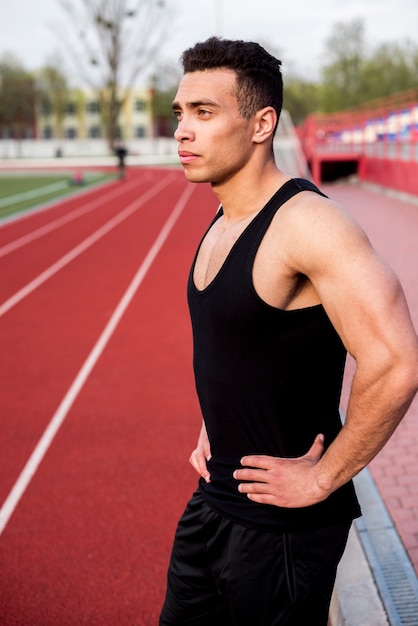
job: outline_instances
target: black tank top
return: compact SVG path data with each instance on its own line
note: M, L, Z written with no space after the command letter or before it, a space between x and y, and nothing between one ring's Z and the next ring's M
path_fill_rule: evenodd
M325 501L307 508L292 509L254 503L238 491L238 482L231 476L243 455L264 454L282 457L294 457L304 455L311 446L316 435L321 432L325 434L325 445L329 446L340 430L339 404L346 353L344 346L321 305L287 311L270 306L259 297L253 285L252 272L255 256L261 241L275 214L282 204L300 191L310 190L322 194L311 182L294 178L282 186L240 235L216 276L206 288L198 290L192 280L197 254L192 265L188 285L188 297L194 340L194 368L197 391L211 447L212 458L207 464L212 477L210 483L200 480L199 489L208 504L228 518L248 526L268 530L282 530L315 525L325 525L341 520L353 519L361 513L351 482L336 491ZM208 228L223 214L221 208Z

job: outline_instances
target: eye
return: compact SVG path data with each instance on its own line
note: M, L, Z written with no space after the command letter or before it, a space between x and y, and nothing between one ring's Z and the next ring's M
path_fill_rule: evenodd
M199 108L197 112L199 117L207 118L211 116L212 114L212 112L206 109L200 108Z
M182 112L179 110L173 110L172 114L174 118L180 121L182 117Z

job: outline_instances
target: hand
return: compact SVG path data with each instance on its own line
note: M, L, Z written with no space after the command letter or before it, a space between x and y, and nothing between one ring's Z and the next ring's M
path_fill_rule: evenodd
M202 476L206 482L210 482L210 475L207 466L207 462L211 457L211 453L210 446L205 425L203 424L200 433L196 449L191 454L189 461L198 474Z
M306 507L325 499L328 495L318 484L316 472L316 467L323 454L324 446L324 435L318 435L310 449L304 456L290 459L261 455L246 456L241 459L241 464L249 469L237 469L233 475L236 480L251 481L242 483L237 487L241 493L246 493L249 499L255 502L290 508Z

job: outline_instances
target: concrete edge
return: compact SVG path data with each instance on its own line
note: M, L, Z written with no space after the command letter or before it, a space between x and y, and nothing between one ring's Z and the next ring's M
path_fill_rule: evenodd
M339 566L331 605L329 626L399 626L403 624L418 624L418 577L391 517L368 468L365 468L354 480L356 489L364 514L353 523L346 550Z
M329 626L378 626L384 626L389 625L386 613L360 540L355 521L349 534L346 550L338 568L336 581L330 607Z

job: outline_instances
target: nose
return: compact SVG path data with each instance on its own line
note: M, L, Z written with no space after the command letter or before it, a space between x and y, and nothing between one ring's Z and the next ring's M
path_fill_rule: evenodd
M190 140L192 140L193 136L193 132L190 127L186 122L184 115L183 118L178 121L178 125L174 133L174 138L179 142Z

